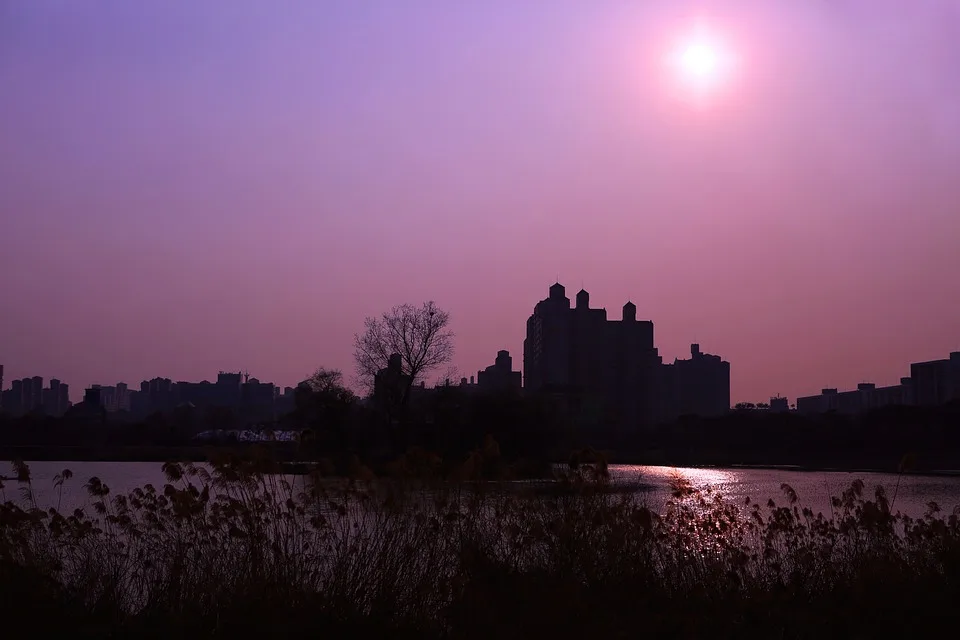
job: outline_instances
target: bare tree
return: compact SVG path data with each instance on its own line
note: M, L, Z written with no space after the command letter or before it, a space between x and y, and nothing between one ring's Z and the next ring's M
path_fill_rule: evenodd
M451 365L445 369L443 374L438 377L435 382L435 386L442 386L447 384L454 385L459 385L462 376L459 370L456 366Z
M321 367L313 374L308 378L300 383L300 386L308 387L311 391L319 393L330 392L339 392L345 388L342 371L335 369L329 369Z
M426 374L451 360L454 352L453 341L454 334L448 329L450 318L449 313L437 307L431 300L418 307L408 304L396 306L378 318L368 317L365 321L364 333L356 335L354 343L358 378L372 392L376 374L381 370L387 369L392 354L400 355L402 372L406 379L406 388L402 390L403 403L408 398L410 388L424 378Z
M348 446L351 438L350 431L350 417L357 398L343 383L343 376L340 370L321 367L313 374L298 385L295 394L295 408L292 417L300 427L307 427L312 433L301 442L310 443L314 446L331 447L341 452Z

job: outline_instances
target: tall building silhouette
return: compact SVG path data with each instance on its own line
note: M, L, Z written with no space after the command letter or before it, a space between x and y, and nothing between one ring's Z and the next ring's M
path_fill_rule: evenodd
M70 407L69 396L69 386L55 378L50 379L50 388L43 388L43 378L39 376L24 378L12 381L10 389L0 393L4 411L13 416L22 416L34 412L44 415L56 417L62 416Z
M49 382L49 388L43 390L42 404L46 415L55 416L61 416L70 408L69 395L69 385L53 377Z
M384 408L394 408L401 405L404 391L412 382L410 376L404 373L402 355L394 353L389 357L387 367L378 371L375 375L372 399L377 406Z
M637 307L629 301L623 306L621 320L608 319L606 310L590 308L588 291L578 291L573 308L562 284L557 283L549 288L549 296L536 304L527 324L524 346L523 386L525 390L555 394L565 399L571 412L585 423L618 425L629 428L641 424L652 424L670 419L675 412L670 401L669 385L673 382L665 375L662 358L654 344L653 321L637 319Z
M96 384L91 387L99 390L99 396L101 405L107 413L130 412L133 408L133 393L128 387L126 383L121 382L110 386Z
M512 358L507 350L500 350L497 355L495 363L478 372L476 385L479 390L484 392L491 391L520 391L522 387L522 372L512 370ZM469 384L473 384L472 377Z
M933 406L945 404L954 400L960 400L960 352L952 352L947 359L937 360L911 364L911 379L913 383L914 397L916 404L923 406Z
M960 400L960 352L953 352L945 359L910 364L911 376L900 378L900 384L878 388L874 383L864 382L858 384L856 390L840 391L836 388L825 388L817 395L798 397L796 405L798 413L810 415L833 412L841 414L854 415L864 413L874 409L895 405L934 407Z
M677 359L672 365L665 365L664 369L667 377L667 388L671 393L672 412L678 415L696 415L706 417L723 415L730 410L730 364L718 356L701 352L699 344L693 343L691 347L691 358L686 360Z
M12 381L8 397L6 403L7 408L10 413L14 415L20 415L26 411L25 406L25 385L22 379Z
M39 376L35 376L29 379L24 378L24 387L29 390L26 393L26 401L25 412L32 412L42 408L43 404L42 400L43 396L43 377Z
M140 382L140 390L131 396L131 410L134 415L145 416L158 411L168 411L176 405L175 386L172 379L156 377L150 380Z

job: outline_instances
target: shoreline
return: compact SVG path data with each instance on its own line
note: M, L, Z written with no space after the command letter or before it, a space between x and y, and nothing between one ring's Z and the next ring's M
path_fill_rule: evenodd
M29 462L123 462L162 463L170 461L193 462L205 462L215 455L229 453L243 453L247 447L188 446L119 446L105 447L75 446L0 446L0 460L7 462L22 460ZM900 475L901 471L893 466L871 465L861 462L847 466L832 464L779 464L769 463L759 464L673 463L666 460L642 461L642 456L620 456L611 452L606 452L609 465L728 470L780 471L806 473L831 473ZM298 466L316 462L285 448L273 450L277 462ZM903 476L960 477L960 469L921 469L902 471Z
M866 474L900 475L909 476L960 477L960 470L927 470L901 471L897 469L871 468L852 468L794 465L738 465L719 467L711 467L719 469L772 470L787 471L805 473L842 473L853 474L857 473Z
M784 471L802 473L828 473L896 475L926 477L960 477L960 470L920 470L902 471L892 468L844 467L812 465L743 464L731 464L727 465L709 464L687 464L675 465L663 463L656 464L629 463L612 461L607 464L614 466L626 466L700 469L729 471L733 470L756 471Z

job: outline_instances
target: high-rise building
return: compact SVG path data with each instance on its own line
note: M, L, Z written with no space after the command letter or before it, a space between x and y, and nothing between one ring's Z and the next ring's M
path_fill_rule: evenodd
M249 378L241 386L241 405L244 416L251 420L259 422L275 420L277 416L276 409L277 387L271 383L264 383L255 378Z
M40 376L35 376L29 379L24 378L25 388L29 388L29 395L26 405L25 412L30 412L42 409L43 403L43 378Z
M178 381L174 386L174 390L177 405L186 404L191 404L196 407L223 407L238 408L242 402L242 394L243 374L220 371L218 375L216 382L212 383L206 380L199 382Z
M857 389L840 392L835 388L823 388L820 394L797 398L797 412L803 414L819 414L831 412L853 415L884 407L899 405L909 405L931 407L943 405L953 401L960 401L960 352L954 352L946 359L914 363L910 365L911 376L900 378L900 384L882 387L866 382L858 384Z
M913 382L914 400L919 406L933 406L945 404L954 400L960 400L960 352L954 352L946 359L911 364L911 378Z
M770 398L769 407L770 411L774 413L786 413L790 410L788 398L778 395Z
M175 386L171 379L158 377L150 380L141 382L139 391L131 394L130 401L130 411L137 416L144 417L158 411L168 411L176 405Z
M43 390L43 405L44 411L47 415L57 417L63 415L69 407L68 392L68 385L53 377L49 382L49 388Z
M291 412L295 409L296 404L295 403L296 393L294 388L290 387L284 387L282 394L278 392L276 400L276 412L278 416L282 416Z
M69 398L69 385L60 381L59 388L58 411L60 412L56 415L63 415L71 406L71 402Z
M720 356L708 354L701 352L699 344L691 344L691 358L686 360L676 359L671 368L675 380L672 385L676 390L674 398L676 412L680 415L696 415L706 417L723 415L731 409L730 394L730 363L722 360Z
M13 415L20 415L25 412L25 389L22 379L13 380L6 404L7 410Z
M95 407L102 407L101 387L98 385L94 385L91 387L86 389L84 394L83 403L85 405Z
M0 402L4 411L12 416L22 416L32 412L39 412L46 415L57 417L62 416L70 405L68 394L69 386L54 378L50 379L50 388L43 388L43 378L38 376L11 381L11 389L0 392Z
M131 409L132 396L127 384L122 382L112 386L96 385L91 386L100 390L100 402L104 409L108 413L116 413L122 411L129 412Z
M373 401L379 406L392 409L401 405L403 396L408 386L413 382L403 370L403 363L401 354L392 354L389 359L387 367L376 373L374 378Z
M588 291L580 290L573 308L562 284L557 283L550 287L548 298L537 303L528 321L524 349L523 388L528 391L553 393L565 399L568 407L582 422L614 424L627 428L668 421L685 412L711 417L730 410L730 365L719 357L700 352L698 344L692 346L692 358L665 365L654 343L653 321L637 319L637 307L630 300L623 306L621 320L608 319L606 309L590 309Z
M667 419L669 412L663 401L662 359L654 345L652 321L637 321L635 305L631 302L624 304L621 320L608 320L606 309L590 309L588 292L581 290L576 297L576 305L572 308L561 283L550 287L548 298L538 302L528 320L524 349L523 385L525 390L553 393L566 399L569 408L582 422L616 424L626 427L657 422Z
M520 391L522 387L522 372L512 370L512 359L508 351L502 349L498 353L494 364L478 372L476 385L479 391ZM468 385L473 386L472 377ZM465 379L462 386L467 386Z

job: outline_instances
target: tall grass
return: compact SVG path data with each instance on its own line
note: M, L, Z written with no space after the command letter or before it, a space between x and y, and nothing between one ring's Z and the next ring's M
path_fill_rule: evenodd
M422 457L401 462L392 478L377 478L358 465L351 479L333 479L317 471L306 477L281 476L264 461L226 460L207 466L166 464L164 487L144 486L118 496L96 477L85 483L93 506L68 513L36 505L26 464L15 464L16 484L6 487L0 512L0 613L8 623L27 623L31 632L64 632L76 636L120 634L198 637L244 634L345 633L395 637L524 638L654 634L658 637L866 637L876 633L920 633L953 628L960 618L954 604L960 594L960 524L956 513L944 517L933 503L925 517L914 520L893 511L881 487L870 495L860 480L832 501L832 515L813 514L785 484L783 502L735 504L675 477L672 498L657 512L630 495L610 492L602 465L570 466L548 492L478 479L481 465L474 459L453 479L435 477ZM54 480L58 487L72 479L66 470Z

